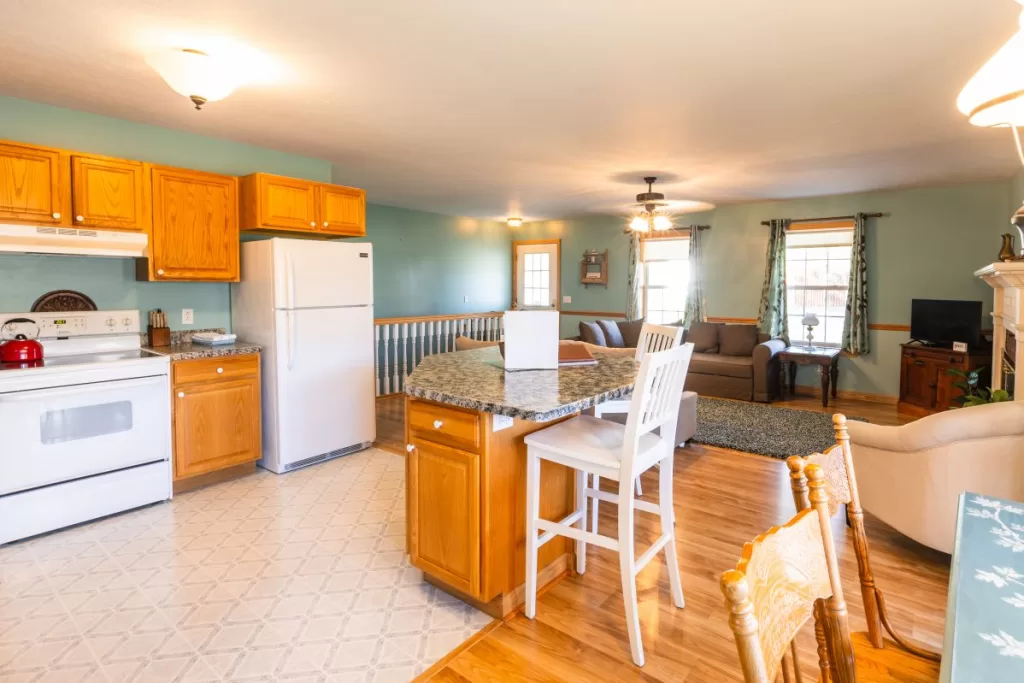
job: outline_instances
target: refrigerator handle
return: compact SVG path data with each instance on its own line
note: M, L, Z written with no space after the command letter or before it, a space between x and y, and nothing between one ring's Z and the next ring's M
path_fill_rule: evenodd
M293 368L294 360L293 356L294 344L294 330L295 318L293 310L286 310L285 313L287 317L286 347L287 355L287 368L289 371Z
M295 278L293 262L290 256L286 256L286 273L288 292L288 308L292 310L295 306Z

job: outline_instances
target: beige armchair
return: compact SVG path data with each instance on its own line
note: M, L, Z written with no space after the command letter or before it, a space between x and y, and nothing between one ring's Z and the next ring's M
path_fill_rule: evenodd
M929 547L949 554L953 550L958 496L965 491L1024 502L1024 402L1006 402L938 413L899 427L880 426L856 421L847 423L862 507L905 535Z

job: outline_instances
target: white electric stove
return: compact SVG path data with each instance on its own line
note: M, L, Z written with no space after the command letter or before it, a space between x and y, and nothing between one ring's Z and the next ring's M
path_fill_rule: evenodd
M172 494L169 358L141 350L139 311L133 310L56 313L0 313L0 328L8 339L20 332L34 338L37 333L44 348L44 360L36 363L0 363L0 544L13 541L170 498ZM8 323L14 318L29 318L34 323Z

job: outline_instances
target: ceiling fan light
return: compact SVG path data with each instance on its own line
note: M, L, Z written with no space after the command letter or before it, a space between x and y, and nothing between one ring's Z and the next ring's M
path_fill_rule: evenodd
M508 227L513 228L517 228L521 226L523 222L521 218L515 217L507 219L507 223Z
M173 49L154 53L146 58L147 63L161 76L174 91L193 100L198 108L202 103L216 101L226 98L240 85L241 79L226 63L200 51L187 49Z
M667 216L661 215L656 215L653 220L654 230L659 231L663 231L671 229L673 225L671 221Z
M1024 60L1024 12L1021 16L1021 29L990 58L965 85L957 99L957 106L960 112L969 117L969 123L978 126L1024 126L1024 69L1020 68Z
M630 229L636 232L648 232L650 228L648 219L641 216L638 216L633 218L630 224Z

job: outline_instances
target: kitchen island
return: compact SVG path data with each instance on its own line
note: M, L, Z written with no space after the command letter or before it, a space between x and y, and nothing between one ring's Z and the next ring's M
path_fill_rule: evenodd
M596 352L597 366L564 368L560 370L505 372L497 347L427 356L406 381L407 499L407 548L413 565L424 571L427 580L495 617L505 617L523 603L525 575L525 436L568 418L596 404L630 395L639 366L632 355ZM573 511L575 498L573 472L559 465L544 460L541 472L541 516L559 520ZM557 538L540 548L540 586L562 577L572 566L574 545L569 539Z

